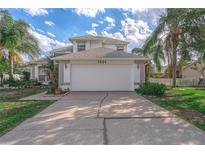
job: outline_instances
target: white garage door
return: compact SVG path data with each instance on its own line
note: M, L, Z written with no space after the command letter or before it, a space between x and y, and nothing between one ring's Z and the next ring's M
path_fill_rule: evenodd
M133 91L134 87L134 84L133 65L72 65L71 68L71 90L74 91Z

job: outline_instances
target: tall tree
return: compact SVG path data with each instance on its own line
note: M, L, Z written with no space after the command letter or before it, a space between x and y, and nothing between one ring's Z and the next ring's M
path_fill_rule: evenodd
M167 9L166 14L162 16L159 21L158 25L149 38L148 38L143 47L145 54L149 54L153 55L153 59L159 68L161 59L165 60L165 56L168 57L168 63L171 63L172 69L173 87L177 86L176 85L176 74L177 58L181 53L181 58L189 52L193 52L197 51L204 54L204 48L205 46L203 42L205 34L203 33L205 24L204 16L205 14L205 9Z
M54 60L50 59L54 56L49 56L51 57L47 57L47 59L48 63L44 65L44 68L48 69L48 75L52 82L52 85L56 87L58 87L58 66L59 65L55 64Z
M3 73L7 73L8 69L8 62L6 58L2 56L0 56L0 85L2 85L3 81Z
M32 57L37 56L40 54L37 41L28 31L28 30L30 27L25 21L21 20L14 20L8 11L2 10L0 10L0 47L1 49L5 49L8 51L8 55L10 70L10 77L14 76L13 75L14 63L17 62L21 62L22 60L22 56L23 54L27 55L32 58Z
M133 50L132 48L132 53L135 54L140 54L145 55L143 53L143 49L141 48L134 48Z

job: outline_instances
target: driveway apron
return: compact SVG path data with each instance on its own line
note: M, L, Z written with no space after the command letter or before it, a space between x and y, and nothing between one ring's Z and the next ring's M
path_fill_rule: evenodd
M205 133L201 130L174 115L133 92L71 92L71 93L61 98L56 102L44 110L33 117L28 119L6 134L0 137L0 144L74 144L72 145L81 144L129 144L205 144Z

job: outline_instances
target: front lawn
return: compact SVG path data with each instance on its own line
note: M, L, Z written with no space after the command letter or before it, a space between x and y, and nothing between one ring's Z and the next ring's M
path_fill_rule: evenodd
M5 101L0 103L0 134L1 134L9 130L18 124L22 122L26 119L31 117L46 107L51 104L51 101L15 101L9 102Z
M193 124L199 128L202 128L200 129L205 130L205 88L191 88L185 87L187 88L176 88L170 89L166 91L165 96L158 97L154 96L143 96L146 98L150 100L154 103L160 106L169 110L177 115L182 118L188 121Z
M3 100L7 101L8 100L15 100L28 96L43 92L47 90L47 88L43 88L33 87L35 88L31 88L15 89L10 89L0 90L0 101Z
M28 118L32 117L33 116L45 108L49 105L53 103L53 101L20 101L19 99L24 97L38 93L45 91L45 89L37 88L25 88L27 89L9 90L0 90L0 136L3 134Z

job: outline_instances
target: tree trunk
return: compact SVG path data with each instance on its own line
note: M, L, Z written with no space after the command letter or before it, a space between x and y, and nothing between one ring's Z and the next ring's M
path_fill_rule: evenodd
M168 74L169 78L170 78L174 77L172 76L173 72L173 67L172 66L173 62L171 62L168 66Z
M148 81L149 81L150 77L150 64L146 64L145 67L145 80Z
M168 54L168 65L167 70L169 79L170 78L172 78L172 73L173 71L172 66L173 62L172 61L172 56L170 52L169 50L167 56Z
M3 55L3 48L0 47L0 57L4 56Z
M167 69L168 77L170 77L170 73L169 75L170 70L169 65L170 67L170 62L169 53L166 55L168 56L167 60L168 58L168 62Z
M149 82L151 71L150 73L151 69L150 67L151 67L150 63L149 65L148 63L148 80Z
M10 69L9 72L10 78L13 78L14 64L13 50L10 50L9 53L9 65Z
M3 84L3 74L4 73L0 72L0 79L1 81L0 86L4 85Z
M173 61L172 68L173 66L172 70L173 68L172 78L173 82L172 83L172 87L176 87L176 70L177 56L177 50L176 52L177 46L177 40L178 36L175 32L177 31L175 29L171 35L170 40L171 38L170 44L171 42L172 56L173 54L172 63Z
M176 50L173 50L173 80L172 87L176 87L176 63L177 59Z
M183 62L183 58L182 56L179 62L178 69L179 72L178 77L181 78L182 78L182 70L183 64L184 60Z

